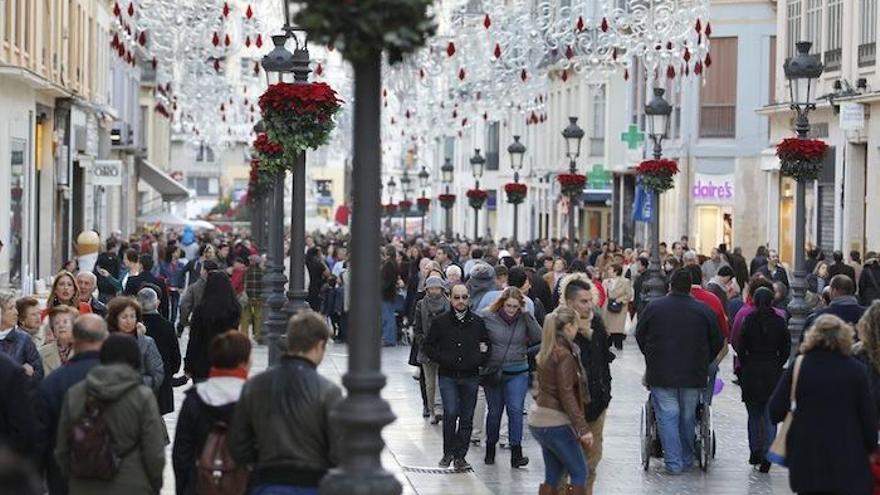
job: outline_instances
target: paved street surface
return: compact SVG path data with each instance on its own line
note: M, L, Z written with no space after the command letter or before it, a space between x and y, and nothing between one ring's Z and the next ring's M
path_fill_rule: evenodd
M710 493L714 495L769 494L789 494L787 471L774 465L769 474L760 474L747 464L748 454L745 408L740 400L739 388L731 383L730 356L722 366L722 373L726 386L713 405L715 431L718 438L716 459L706 474L696 468L681 476L670 476L663 473L662 461L653 459L648 473L642 471L639 459L639 434L640 410L648 394L641 384L644 361L631 337L612 365L613 395L605 429L604 456L599 468L595 491L596 495L679 494ZM509 451L499 448L494 467L482 463L483 447L471 448L468 459L474 467L474 473L439 473L435 466L442 453L441 425L433 426L421 417L422 408L417 382L411 378L414 369L407 364L409 347L383 348L383 367L389 381L382 395L390 402L398 420L385 430L384 436L388 446L384 456L385 467L397 475L404 487L404 494L435 495L463 494L470 495L497 494L534 495L543 477L543 465L539 445L526 434L524 449L532 462L525 468L513 471L509 465ZM321 368L322 373L339 383L347 367L347 346L332 345ZM255 348L253 373L265 368L267 355L265 346ZM164 494L174 494L173 472L170 468L170 444ZM174 432L175 413L165 416L170 435ZM182 389L175 389L178 408L182 400ZM420 472L419 468L428 468L430 472Z

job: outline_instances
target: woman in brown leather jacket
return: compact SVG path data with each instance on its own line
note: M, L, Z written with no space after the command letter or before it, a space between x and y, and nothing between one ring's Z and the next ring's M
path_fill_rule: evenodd
M529 425L532 435L541 445L545 468L545 481L539 488L539 495L555 494L564 472L570 473L571 485L567 487L567 494L584 495L588 471L587 462L580 444L589 446L593 439L584 415L585 404L589 403L589 394L586 387L587 380L579 356L579 348L571 341L577 333L578 314L570 308L557 308L555 319L550 319L544 328L541 348L537 356L538 393L529 415Z

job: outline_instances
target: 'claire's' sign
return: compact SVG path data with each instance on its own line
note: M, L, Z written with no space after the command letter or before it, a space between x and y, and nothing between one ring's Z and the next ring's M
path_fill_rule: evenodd
M695 203L732 203L734 200L734 174L713 174L695 173L693 182L691 188L691 196Z

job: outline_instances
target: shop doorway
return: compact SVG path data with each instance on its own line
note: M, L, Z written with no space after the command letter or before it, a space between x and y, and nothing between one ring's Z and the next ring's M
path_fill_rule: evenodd
M716 247L721 241L723 234L723 225L721 208L717 206L701 206L697 208L697 227L695 248L699 254L708 255L712 247Z
M779 223L779 236L778 243L779 255L782 262L792 266L794 253L793 248L794 220L794 201L795 181L788 177L783 177L780 186L780 199L779 210L780 214Z
M582 235L582 239L589 240L599 239L606 240L611 239L611 219L612 213L610 207L587 207L583 209L581 226Z

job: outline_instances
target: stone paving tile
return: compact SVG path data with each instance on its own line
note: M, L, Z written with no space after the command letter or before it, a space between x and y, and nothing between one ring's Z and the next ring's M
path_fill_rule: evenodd
M731 384L730 357L722 365L722 376L727 386L713 403L715 431L718 438L717 455L707 474L695 469L681 476L670 476L663 473L662 460L653 459L648 472L642 470L639 458L639 429L641 408L647 397L647 390L640 384L645 362L631 338L612 366L613 396L606 421L603 459L599 467L595 489L597 495L619 495L654 494L662 495L708 493L715 495L766 494L790 494L786 470L774 466L769 474L758 473L747 464L748 452L745 409L739 397L739 388ZM509 467L509 451L499 448L494 467L482 463L483 446L471 448L468 458L475 472L448 474L427 474L408 471L405 467L435 468L442 451L442 431L439 425L433 426L421 417L421 403L417 382L411 378L414 369L407 364L409 348L383 348L383 369L389 381L382 395L391 405L398 419L383 432L387 447L383 455L383 465L403 483L405 495L478 495L491 494L534 495L543 477L543 464L539 445L525 433L524 450L532 461L525 469L514 470ZM338 383L347 368L347 348L342 345L332 345L320 371ZM253 373L266 368L266 348L258 345L255 349ZM166 468L164 494L174 494L173 474L170 465ZM166 418L169 434L173 435L176 414L168 414ZM183 399L183 389L175 389L177 407Z

